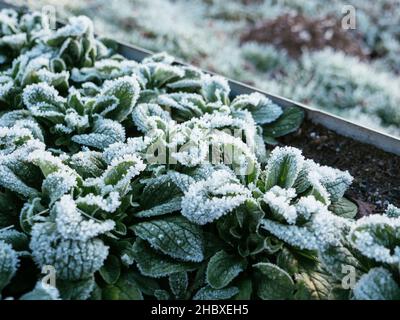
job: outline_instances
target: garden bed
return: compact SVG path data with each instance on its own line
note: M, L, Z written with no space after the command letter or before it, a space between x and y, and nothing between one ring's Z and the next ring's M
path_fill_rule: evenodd
M300 299L372 299L395 300L400 298L398 281L400 209L395 207L398 158L376 148L400 154L399 140L339 118L174 61L173 57L163 53L148 56L145 50L120 44L95 36L93 22L85 16L72 17L66 25L56 30L44 30L41 13L20 14L6 9L2 14L2 77L0 129L0 192L3 209L0 230L0 286L2 297L20 299L90 299L94 300L177 299L213 300L220 299ZM355 268L354 286L343 287L343 266ZM48 266L52 268L58 284L45 283L38 274ZM19 282L30 285L19 289Z
M302 149L305 156L325 165L336 167L342 170L348 170L354 178L354 180L348 191L348 196L359 205L360 214L366 214L382 212L389 202L397 206L400 206L400 188L399 184L400 174L400 158L394 154L388 153L368 144L361 143L356 140L342 136L306 119L298 132L282 138L280 142L285 145L290 145Z

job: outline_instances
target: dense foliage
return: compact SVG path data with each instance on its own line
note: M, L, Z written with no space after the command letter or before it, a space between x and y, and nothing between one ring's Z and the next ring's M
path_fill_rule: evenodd
M25 4L40 10L45 5L53 5L59 17L67 17L78 13L90 16L102 33L157 52L164 51L201 67L250 84L273 93L301 101L316 108L328 111L367 126L400 136L400 96L399 92L400 54L400 2L396 0L367 1L363 0L289 0L130 0L100 0L92 1L70 0L7 0L13 3ZM355 8L356 30L345 30L341 29L341 20L348 13L345 9L350 5ZM253 35L252 30L264 26L262 33L268 40L260 41L251 36L244 42L240 40L242 35ZM287 16L305 21L305 25L293 24L293 20L285 20ZM328 27L328 30L316 37L315 30ZM313 43L328 42L327 46L314 48ZM299 57L290 54L293 47L300 53ZM338 32L344 39L334 40Z
M112 41L94 37L92 21L85 17L72 17L68 24L55 31L42 28L41 15L4 10L0 14L1 49L0 106L0 290L3 298L28 299L257 299L325 299L329 298L398 299L400 294L398 274L400 252L399 245L400 209L390 206L385 215L376 215L353 221L358 208L343 196L353 179L348 173L322 166L304 158L298 149L284 146L268 151L265 142L296 130L301 122L303 113L296 109L284 109L257 93L232 98L227 81L221 77L207 75L194 68L176 65L169 55L159 54L146 58L140 63L127 60L116 53ZM343 266L354 267L354 286L342 286ZM55 270L56 287L42 281L42 270Z

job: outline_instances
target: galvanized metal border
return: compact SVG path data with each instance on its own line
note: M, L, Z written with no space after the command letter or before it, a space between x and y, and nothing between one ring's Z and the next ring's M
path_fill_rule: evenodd
M258 92L264 94L273 101L283 107L295 106L304 110L307 118L314 123L319 124L343 136L348 137L363 143L372 145L382 150L398 155L400 155L400 139L392 135L360 125L343 118L305 105L277 95L272 94L226 77L229 82L232 96L236 96L242 94L248 94L254 92ZM120 54L131 60L140 61L154 52L129 44L118 41ZM0 9L5 8L11 8L18 9L19 7L4 2L0 0ZM181 65L189 65L179 61L177 63ZM203 70L205 72L211 74L215 73ZM25 6L23 9L27 9Z

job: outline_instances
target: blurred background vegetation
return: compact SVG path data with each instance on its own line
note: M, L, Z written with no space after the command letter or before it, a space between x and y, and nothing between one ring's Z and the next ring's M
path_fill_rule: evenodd
M84 14L93 19L98 33L155 51L165 51L187 62L271 92L341 116L367 126L400 136L400 1L396 0L234 0L24 0L11 0L13 4L27 5L39 10L45 5L52 5L56 7L58 18L64 19L72 15ZM354 6L356 14L356 28L348 30L342 29L343 8L346 4Z

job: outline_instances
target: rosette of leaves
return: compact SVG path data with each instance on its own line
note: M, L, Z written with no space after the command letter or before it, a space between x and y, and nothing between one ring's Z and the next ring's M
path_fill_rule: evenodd
M34 84L24 88L23 97L24 104L32 116L36 119L48 130L48 134L54 134L57 138L54 145L62 146L64 145L68 146L72 143L93 147L98 149L102 149L116 142L125 141L125 131L120 122L124 121L132 111L136 103L140 90L136 80L132 77L123 77L110 81L106 81L96 95L92 97L83 95L77 90L71 89L67 98L62 97L55 88L44 83Z
M32 45L38 35L42 31L41 20L41 15L38 13L34 13L20 14L13 10L9 10L5 9L0 12L0 33L1 37L0 42L0 48L1 52L0 57L0 65L9 65L13 60L16 57L26 48Z
M0 185L4 188L16 193L21 197L30 198L35 196L38 194L37 187L37 181L41 178L40 173L29 161L29 155L36 150L44 150L45 146L42 142L34 138L30 130L17 125L10 128L4 127L0 127L0 143L1 147L0 156Z
M366 300L400 300L400 283L398 279L398 273L400 260L400 244L399 240L400 220L400 209L390 205L384 214L376 214L364 217L352 223L350 228L341 239L340 245L334 247L330 246L320 252L321 259L328 270L337 281L336 292L340 297L346 298Z
M46 38L46 44L51 47L57 48L59 58L63 60L66 65L73 67L92 67L99 54L97 46L97 42L94 36L93 23L89 18L82 16L77 17L71 17L68 22L68 24L57 30Z
M181 65L165 54L157 54L144 59L141 63L128 60L116 53L114 43L94 36L92 23L85 17L74 18L57 30L44 30L35 15L25 16L2 11L2 38L25 31L28 40L9 55L0 46L0 54L8 57L0 76L0 143L0 205L0 244L0 267L4 260L3 294L22 299L259 299L292 299L327 298L338 281L329 268L322 265L324 252L330 248L338 248L351 229L356 206L343 196L352 179L348 173L322 166L303 158L298 150L291 148L277 148L268 155L264 142L275 143L274 139L297 129L304 115L297 108L283 108L259 93L233 97L228 81L221 77L208 75L195 68ZM56 289L42 283L39 268L52 265L56 272ZM361 269L366 273L373 268L384 268L394 274L384 261ZM388 274L374 270L369 277ZM364 254L359 247L357 260Z
M263 183L258 186L265 193L258 199L265 215L261 223L261 228L267 231L274 241L280 244L280 249L277 254L277 264L281 267L285 267L288 272L296 281L296 289L295 298L328 298L332 288L329 274L321 266L318 259L318 252L324 248L337 246L340 242L340 238L351 222L350 218L356 214L357 208L354 204L343 198L344 193L351 181L351 177L346 173L326 167L322 168L309 160L305 160L298 149L288 147L284 148L276 148L271 154L264 173ZM348 206L345 212L342 205L344 201ZM318 173L318 180L313 176Z

